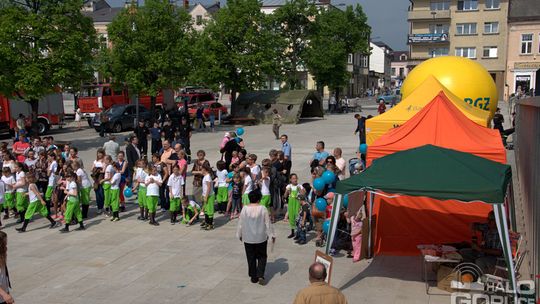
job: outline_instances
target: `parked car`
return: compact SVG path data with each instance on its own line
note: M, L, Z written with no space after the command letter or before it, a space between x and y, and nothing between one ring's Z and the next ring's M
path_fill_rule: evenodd
M206 90L204 90L200 92L199 91L183 93L176 96L175 101L177 104L179 109L182 110L184 106L186 101L187 101L188 105L188 107L194 104L196 104L200 102L203 103L210 103L215 101L215 96L214 94L210 92L206 92Z
M126 105L114 105L104 112L108 116L108 120L105 124L105 130L108 132L113 132L118 133L129 129L133 129L136 116L136 106L131 104ZM143 106L139 106L139 118L144 120L148 123L152 116L150 111ZM92 125L98 133L101 127L100 115L95 115L92 119Z
M210 116L210 112L213 112L217 120L220 110L221 112L222 117L223 117L228 114L228 110L227 107L226 107L221 104L217 102L209 102L200 104L203 106L203 114L206 120ZM196 118L196 114L198 106L198 104L189 105L188 112L191 118Z
M390 104L393 102L397 104L400 100L401 102L401 94L400 89L393 89L393 90L386 92L382 92L384 93L378 96L377 97L376 102L379 103L384 100L385 104Z

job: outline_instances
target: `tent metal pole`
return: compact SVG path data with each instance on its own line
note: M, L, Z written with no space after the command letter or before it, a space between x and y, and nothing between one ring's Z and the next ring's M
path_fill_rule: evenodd
M370 191L369 192L369 210L368 219L369 223L368 232L368 258L372 258L372 216L373 208L375 193Z
M329 254L332 245L339 220L340 208L341 210L343 195L339 194L337 194L334 198L331 218L330 225L327 237L327 241L325 251L326 254Z
M495 218L503 251L504 256L508 270L509 280L513 290L514 297L518 296L517 295L517 286L516 275L514 269L511 244L507 222L506 212L504 208L503 204L493 204L493 210L495 214Z

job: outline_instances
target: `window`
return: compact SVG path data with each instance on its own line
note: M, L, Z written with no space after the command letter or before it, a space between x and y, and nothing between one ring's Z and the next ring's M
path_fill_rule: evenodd
M348 54L348 64L353 64L353 54Z
M459 47L461 48L456 48L455 53L456 56L459 56L469 58L476 58L476 48L474 47Z
M391 73L392 75L396 75L396 68L391 68Z
M521 54L531 54L532 52L532 42L533 34L522 34L521 37Z
M361 66L364 67L368 67L368 65L369 57L364 55L363 54L361 61Z
M498 33L499 31L499 23L497 22L485 22L484 25L484 32L485 34L489 34Z
M402 61L406 61L407 59L407 55L403 54L401 55L400 56L400 60Z
M432 11L441 10L449 10L450 5L450 1L448 0L444 1L438 0L440 1L431 1L431 9Z
M429 57L434 57L447 56L449 53L449 49L447 48L434 48L429 50Z
M487 9L499 9L500 7L500 0L486 0L485 7Z
M405 68L401 67L399 69L399 76L402 77L404 76L404 69Z
M473 35L477 33L477 24L475 23L459 23L457 24L456 35Z
M435 34L444 34L444 33L448 34L449 30L449 25L447 24L430 24L429 27L430 33Z
M202 25L203 21L202 15L196 15L196 25Z
M485 46L483 49L483 57L486 58L497 58L497 50L498 50L496 46Z
M459 11L466 11L477 10L478 8L478 0L458 0L458 4L457 9Z

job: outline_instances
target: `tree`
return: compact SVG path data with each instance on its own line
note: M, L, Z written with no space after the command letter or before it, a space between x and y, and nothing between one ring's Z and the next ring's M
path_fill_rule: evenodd
M93 78L92 59L93 53L97 46L95 30L91 19L82 15L81 10L83 2L79 0L27 0L23 1L9 0L4 0L0 6L0 63L0 93L10 97L14 94L21 99L31 104L32 110L32 121L36 122L39 101L43 96L59 89L68 90L80 87L80 83Z
M281 55L281 46L276 42L277 38L271 29L269 19L261 10L261 5L258 0L229 0L225 8L220 9L215 15L214 20L210 21L197 41L197 67L200 71L195 78L199 79L208 84L221 84L232 90L232 112L235 108L236 93L245 90L251 90L261 87L269 77L278 75L278 65L276 58Z
M184 9L171 4L168 0L146 0L144 6L140 7L132 6L123 10L112 22L108 27L109 38L112 46L112 50L102 50L100 61L106 68L105 73L111 76L114 83L126 85L133 94L148 94L151 98L151 112L155 110L156 97L160 90L177 87L184 84L191 68L188 59L191 53L191 17Z
M308 38L312 33L314 25L313 19L317 13L317 9L312 1L304 0L292 0L287 2L282 6L275 10L273 14L273 25L275 30L283 41L284 46L281 58L281 71L287 85L287 88L292 90L299 89L301 85L297 72L305 67L305 57L309 42Z
M347 70L347 56L352 53L359 52L367 54L369 50L369 38L371 29L367 23L367 18L363 11L361 6L357 5L355 8L348 6L345 11L333 8L323 9L316 17L312 34L309 38L310 44L306 52L306 61L308 68L315 79L319 90L326 86L335 91L336 99L339 97L339 89L346 84L351 75Z

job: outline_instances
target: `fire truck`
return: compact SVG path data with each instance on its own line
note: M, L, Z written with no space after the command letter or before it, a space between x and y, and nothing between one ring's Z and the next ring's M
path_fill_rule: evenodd
M81 93L78 99L78 106L80 109L83 117L90 118L101 112L101 109L107 110L115 104L135 104L135 100L129 93L128 88L124 87L115 87L110 84L93 84L89 85L83 85L81 89ZM172 109L175 108L174 93L172 90L161 90L156 97L156 105L155 112L156 118L160 118L163 113ZM151 98L147 95L141 95L137 98L139 99L139 104L148 109L151 107Z
M64 125L64 117L62 93L53 93L45 96L39 100L37 121L38 127L38 131L40 135L44 134L51 129L53 125ZM16 121L22 113L25 118L25 125L30 128L32 124L31 118L32 114L31 106L29 103L14 97L10 98L0 95L0 131L4 132L12 130L16 127Z

